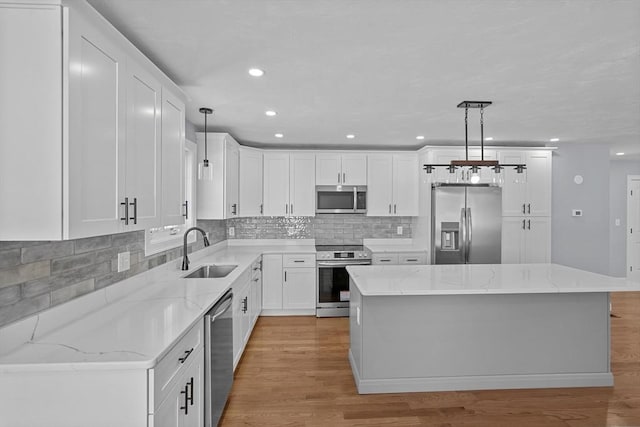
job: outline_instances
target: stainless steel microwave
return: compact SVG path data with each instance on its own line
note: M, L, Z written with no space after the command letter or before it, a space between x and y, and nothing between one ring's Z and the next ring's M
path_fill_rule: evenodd
M340 185L336 186L316 186L316 213L366 213L366 186L353 186Z

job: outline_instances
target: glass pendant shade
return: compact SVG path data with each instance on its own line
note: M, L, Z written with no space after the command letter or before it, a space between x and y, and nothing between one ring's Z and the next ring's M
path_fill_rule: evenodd
M213 181L213 167L210 163L208 159L203 159L198 165L198 180L205 181Z

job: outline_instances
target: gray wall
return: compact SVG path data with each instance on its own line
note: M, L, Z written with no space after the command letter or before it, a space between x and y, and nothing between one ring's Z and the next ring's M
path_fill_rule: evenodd
M552 197L552 262L603 274L609 274L609 178L610 168L609 147L604 144L567 144L560 144L553 156ZM571 217L571 209L583 209L583 217ZM574 175L582 175L585 181L580 186L574 183Z
M627 175L640 175L640 160L622 160L616 159L611 161L609 189L610 195L610 219L609 223L610 261L610 269L609 274L613 276L622 277L626 276L626 260L627 200ZM620 219L620 226L615 225L615 219Z
M186 139L195 143L196 141L196 128L194 124L187 120L186 123L185 131L185 135Z
M100 289L182 256L182 247L176 248L146 257L144 255L144 231L136 231L81 239L62 241L0 241L0 326L4 325L63 303L80 296ZM225 221L204 221L201 225L208 232L212 243L226 239ZM117 272L117 253L125 251L131 252L131 268L124 272ZM189 250L196 250L204 247L199 239Z

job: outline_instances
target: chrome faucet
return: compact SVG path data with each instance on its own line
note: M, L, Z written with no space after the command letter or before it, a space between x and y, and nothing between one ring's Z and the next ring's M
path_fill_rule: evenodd
M204 230L198 227L191 227L185 231L184 235L183 250L183 258L181 270L189 270L189 261L187 253L187 237L189 232L193 230L197 230L201 233L203 237L204 245L206 247L210 246L210 243L208 239Z

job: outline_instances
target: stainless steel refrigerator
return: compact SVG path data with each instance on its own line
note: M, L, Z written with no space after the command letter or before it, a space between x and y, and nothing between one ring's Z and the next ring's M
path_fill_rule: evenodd
M488 184L432 184L432 234L431 251L433 264L497 264L501 263L501 224L502 220L501 203L501 188Z

